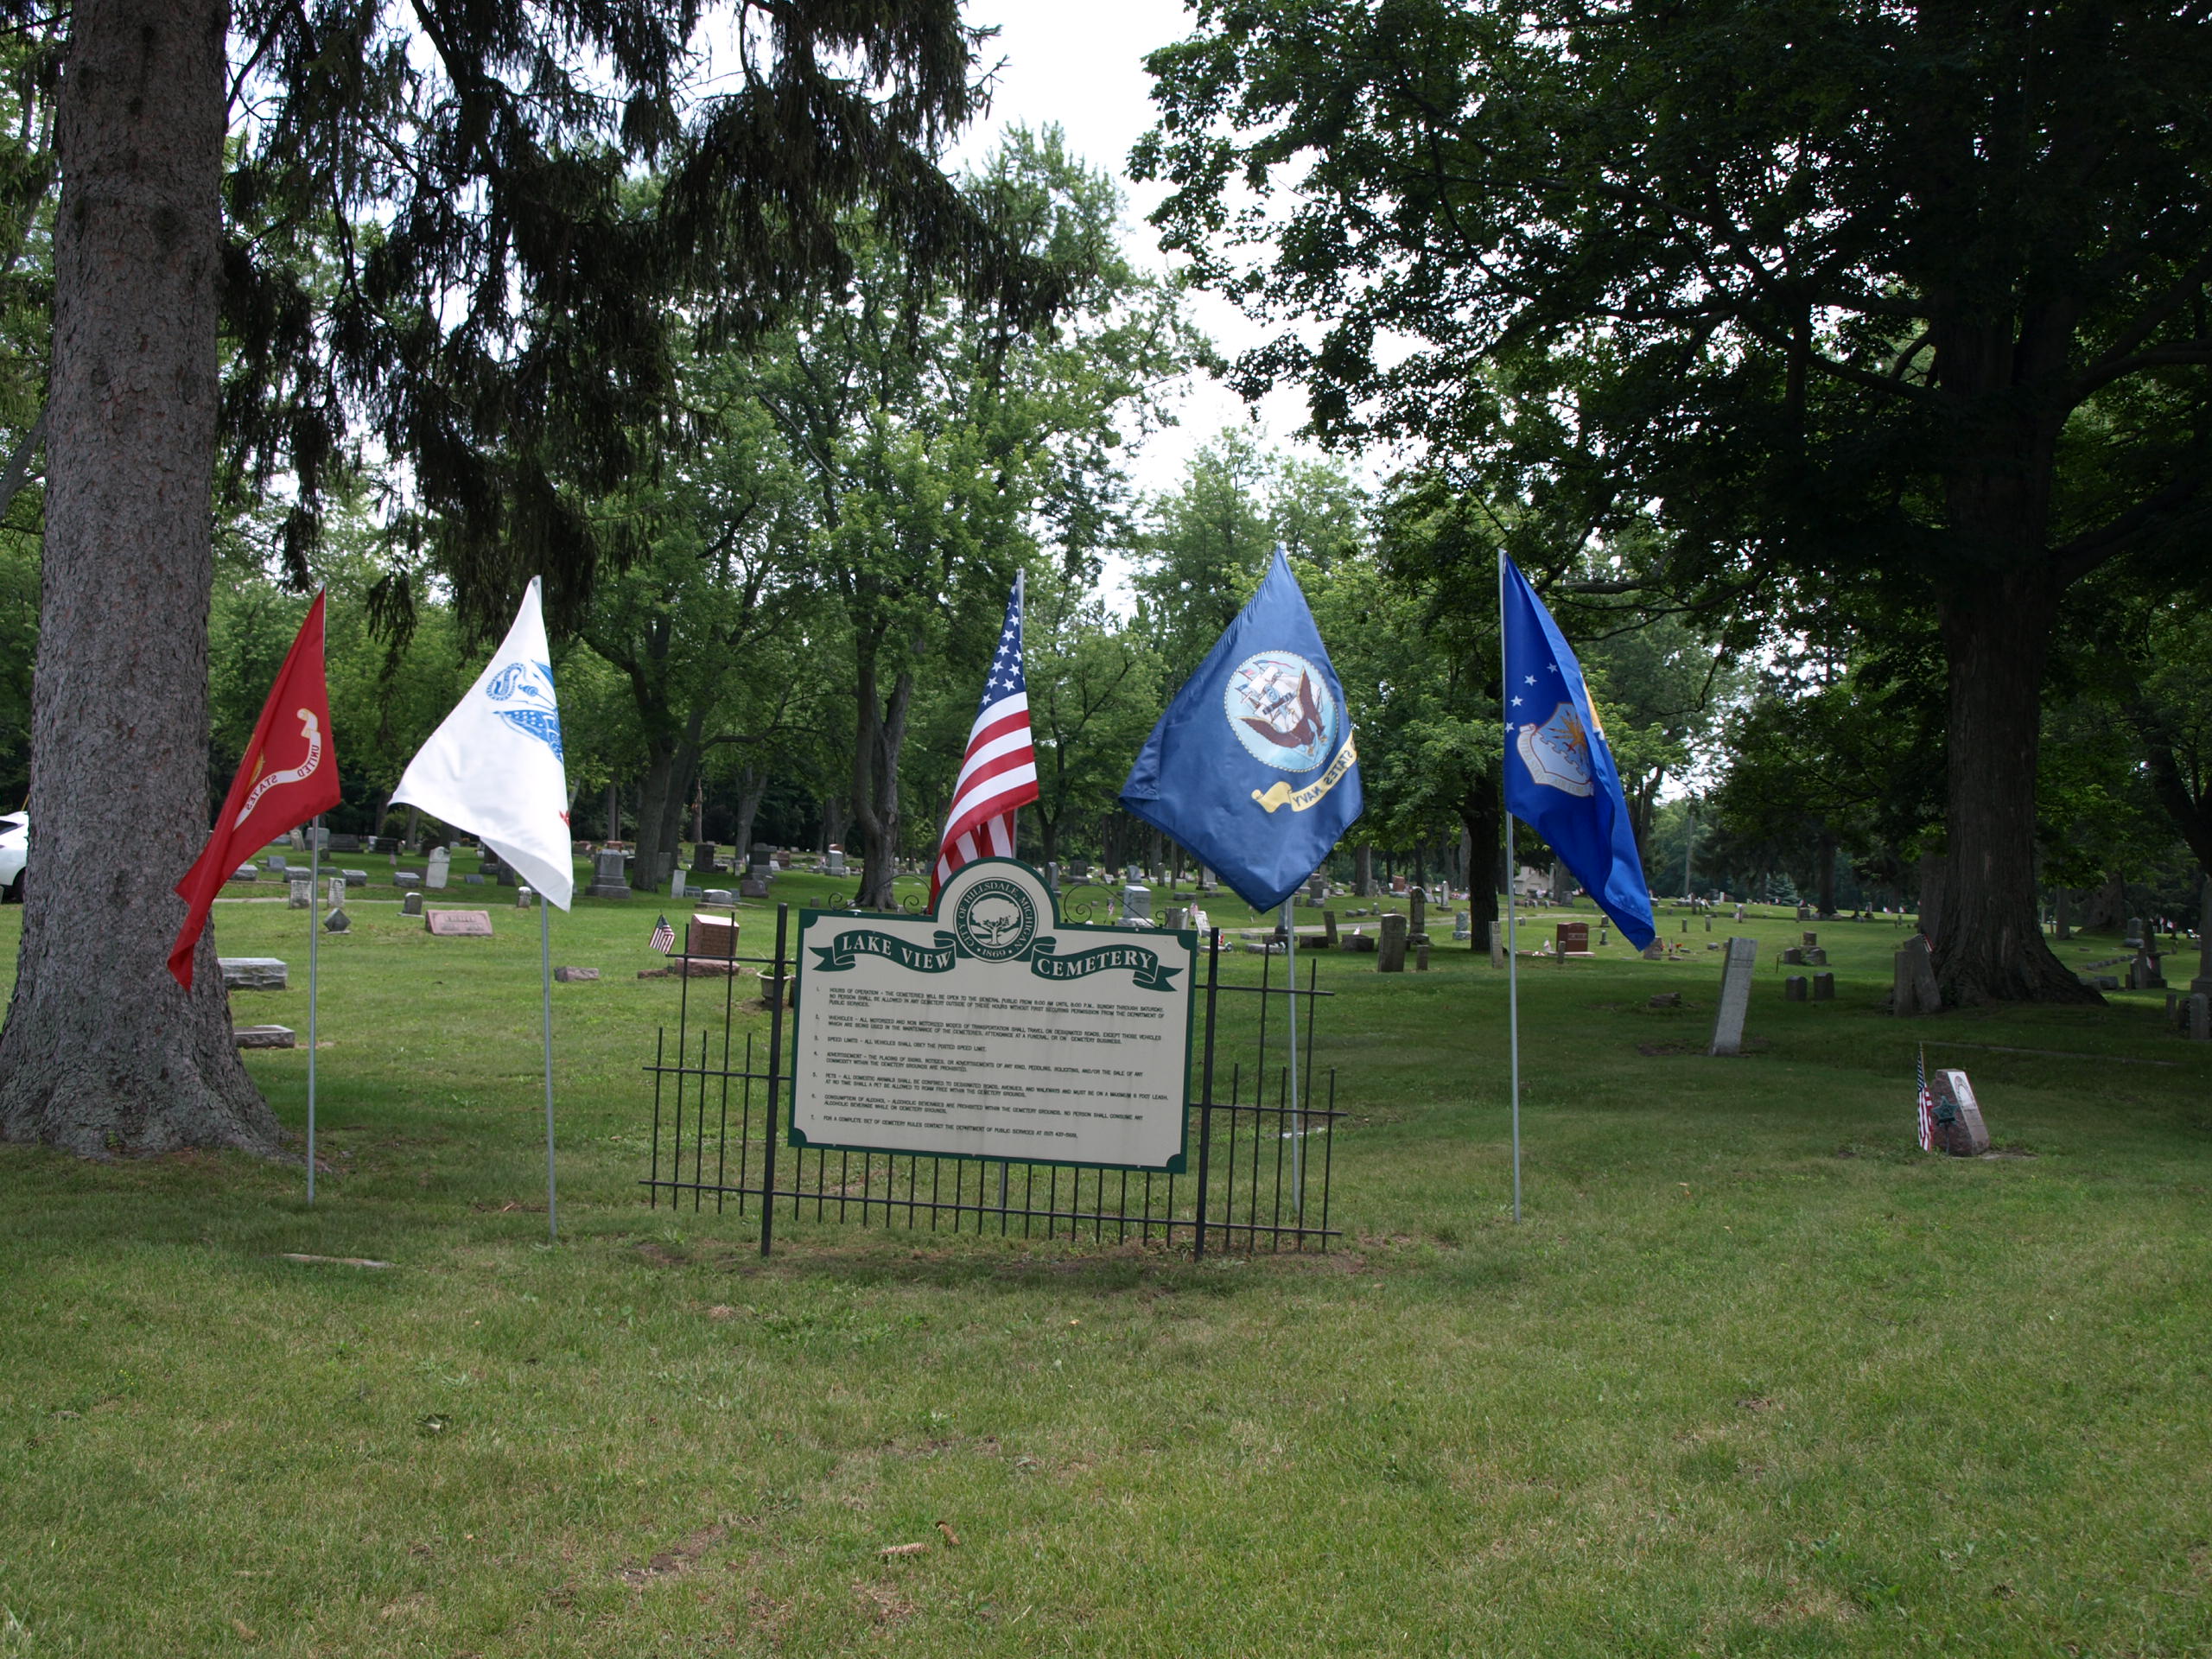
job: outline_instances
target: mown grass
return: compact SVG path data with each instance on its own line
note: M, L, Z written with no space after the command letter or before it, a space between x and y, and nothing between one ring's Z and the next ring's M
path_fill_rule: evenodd
M1447 945L1427 976L1377 976L1368 957L1324 957L1320 1062L1340 1071L1334 1213L1351 1235L1326 1256L1190 1262L1160 1252L790 1223L765 1264L746 1221L641 1205L652 1027L672 1014L677 982L635 979L661 899L556 917L555 959L601 967L601 982L558 987L563 1238L543 1242L534 918L494 909L494 939L435 941L372 901L324 952L321 1204L303 1205L301 1168L227 1157L92 1166L21 1147L0 1154L0 1655L1276 1654L2196 1654L2212 1649L2212 1411L2207 1411L2212 1054L2168 1035L2151 995L2099 1009L1892 1020L1878 1010L1897 933L1884 924L1828 924L1839 1001L1787 1005L1772 958L1799 925L1767 916L1746 1057L1704 1058L1719 969L1698 923L1689 962L1534 963L1522 972L1528 1220L1508 1217L1503 976ZM1911 1056L1974 1075L2002 1160L1928 1160L1910 1147ZM236 998L238 1015L304 1027L304 916L246 903L218 910L224 953L286 956L296 989ZM288 1125L302 1120L303 1053L249 1058ZM388 1259L389 1272L292 1264L282 1251Z

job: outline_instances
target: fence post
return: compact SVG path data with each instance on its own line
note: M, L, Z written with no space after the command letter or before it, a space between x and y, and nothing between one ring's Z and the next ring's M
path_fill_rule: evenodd
M778 905L775 953L772 971L771 1022L765 1127L760 1255L765 1258L771 1254L774 1210L778 1102L780 1081L788 901Z
M1209 931L1207 995L1200 1110L1200 1141L1195 1220L1194 1262L1203 1260L1208 1209L1208 1181L1210 1167L1211 1124L1215 1063L1215 1043L1218 956L1220 929L1212 927Z

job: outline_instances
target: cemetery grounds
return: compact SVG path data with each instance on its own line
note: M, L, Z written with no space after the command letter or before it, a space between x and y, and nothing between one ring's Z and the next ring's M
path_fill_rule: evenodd
M431 939L376 885L321 951L321 1203L304 1206L301 1167L207 1156L100 1166L0 1146L0 1656L758 1654L2177 1655L2212 1652L2212 1049L2168 1034L2158 995L2115 994L2107 1007L1888 1018L1891 924L1821 924L1838 1000L1786 1004L1778 953L1802 929L1791 912L1661 926L1687 959L1529 963L1522 976L1527 1221L1509 1218L1504 979L1432 917L1433 970L1379 976L1373 956L1324 955L1317 1065L1338 1072L1332 1249L1311 1256L1185 1258L1154 1249L781 1221L772 1261L735 1211L648 1210L641 1201L654 1026L673 1021L678 981L639 978L664 899L585 900L555 923L555 961L600 967L600 982L556 985L563 1239L544 1241L536 920L494 887L442 895L493 909L493 939ZM218 906L219 949L291 963L290 990L234 995L237 1018L305 1027L306 917L276 901ZM2001 1158L1948 1161L1912 1147L1912 1059L1924 1040L1929 1064L1969 1071ZM1762 942L1745 1056L1704 1058L1729 932ZM246 1058L289 1128L303 1122L303 1051ZM746 949L766 946L772 909L745 905ZM0 963L11 970L21 911L0 911ZM2080 964L2118 952L2109 937L2060 947ZM791 874L776 889L796 906L831 884Z

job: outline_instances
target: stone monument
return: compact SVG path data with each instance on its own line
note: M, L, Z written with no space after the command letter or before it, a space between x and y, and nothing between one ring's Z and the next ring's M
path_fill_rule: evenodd
M1405 969L1408 931L1407 918L1395 912L1388 912L1380 918L1380 938L1376 971L1382 973L1402 973Z
M1708 1052L1709 1056L1732 1057L1740 1054L1744 1027L1755 974L1758 941L1746 936L1729 938L1723 962L1723 979L1713 1035Z
M594 879L586 890L587 896L626 899L631 896L623 855L620 850L602 849L594 855Z

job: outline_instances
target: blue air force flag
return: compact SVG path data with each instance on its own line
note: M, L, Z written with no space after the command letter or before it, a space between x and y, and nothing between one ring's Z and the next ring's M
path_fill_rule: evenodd
M1630 943L1643 950L1656 937L1649 891L1624 791L1576 659L1553 619L1512 561L1500 558L1506 746L1504 798L1506 809L1540 833Z
M1256 910L1278 906L1317 868L1363 807L1352 733L1341 689L1301 591L1279 546L1263 583L1171 703L1141 751L1119 798L1127 810L1168 835L1213 868Z
M475 834L548 901L566 911L571 903L574 875L562 734L537 579L532 577L510 632L468 692L410 761L391 799L415 805L442 822Z

